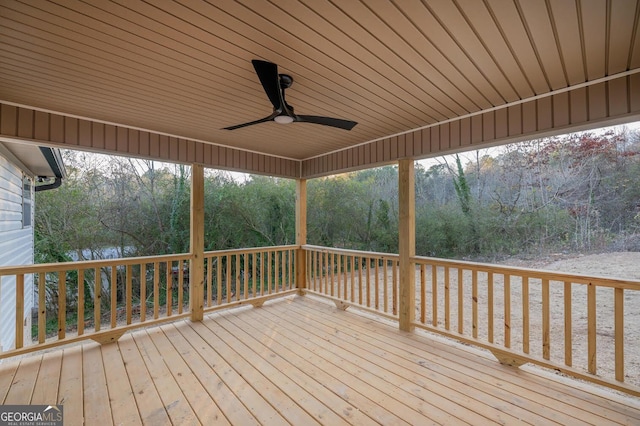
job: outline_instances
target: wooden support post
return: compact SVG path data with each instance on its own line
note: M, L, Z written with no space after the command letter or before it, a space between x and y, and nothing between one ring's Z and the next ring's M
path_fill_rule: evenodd
M189 302L192 321L200 321L203 319L204 297L204 167L199 164L192 164L191 169L191 204L190 227L190 252L192 257L190 261L189 286Z
M306 180L300 178L296 183L296 245L301 246L306 244L307 238L307 193ZM296 251L295 267L296 273L296 286L299 290L299 294L303 296L306 285L306 253L304 249L300 247Z
M410 331L414 330L415 308L415 268L411 259L415 254L415 187L414 164L413 159L400 159L399 164L399 266L400 271L399 290L400 301L399 318L399 328L404 331Z

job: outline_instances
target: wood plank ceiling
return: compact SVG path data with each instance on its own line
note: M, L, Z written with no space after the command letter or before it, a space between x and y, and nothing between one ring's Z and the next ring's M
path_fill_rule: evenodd
M306 0L170 1L96 0L1 0L0 5L0 101L142 129L297 160L302 160L603 78L640 72L640 0L432 0ZM229 132L220 128L268 116L273 110L249 61L256 58L278 63L280 72L292 75L295 81L286 98L298 114L325 115L358 121L352 132L300 122L285 126L271 122Z

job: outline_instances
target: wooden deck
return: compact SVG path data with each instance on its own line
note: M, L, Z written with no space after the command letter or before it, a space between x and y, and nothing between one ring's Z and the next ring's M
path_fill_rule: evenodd
M101 346L92 342L29 356L0 365L0 399L5 404L63 404L66 424L174 424L290 424L299 425L322 424L509 424L640 424L640 400L607 392L586 384L530 369L520 370L504 366L478 351L419 333L410 334L397 331L397 326L354 312L340 310L307 296L270 301L261 308L241 308L206 316L203 322L180 321L127 334L118 342Z

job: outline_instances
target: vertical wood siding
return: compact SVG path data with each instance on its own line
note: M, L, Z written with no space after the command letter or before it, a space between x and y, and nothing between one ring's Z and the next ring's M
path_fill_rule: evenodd
M406 134L383 139L302 161L293 160L144 131L12 106L0 103L0 136L21 138L45 145L154 159L163 161L201 164L208 167L291 178L311 178L393 163L402 158L424 158L562 133L591 126L603 125L640 114L640 74L635 74L486 112L477 115L435 125Z
M70 149L86 150L109 154L139 157L171 162L201 164L207 167L232 170L290 178L299 177L299 162L294 160L254 153L216 145L108 124L29 109L0 103L0 136L25 139L40 145L50 145Z
M393 163L401 158L423 158L499 144L504 144L554 134L569 132L582 126L601 123L605 125L615 119L640 114L640 73L628 76L503 108L437 125L410 133L380 140L334 153L302 161L302 178L309 178Z

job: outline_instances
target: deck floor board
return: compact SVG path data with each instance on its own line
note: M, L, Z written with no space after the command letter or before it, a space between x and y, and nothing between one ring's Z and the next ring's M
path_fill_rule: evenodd
M20 401L31 400L41 363L42 355L22 359L14 377L4 403L8 405L13 404L20 404Z
M56 351L45 353L42 358L30 404L39 405L49 405L56 404L57 398L61 367L63 351L57 350Z
M83 360L82 364L83 370L83 377L90 377L92 381L84 380L83 396L84 394L84 415L86 424L105 424L113 423L112 413L109 405L101 403L109 398L109 396L100 346L97 344L90 345L88 344L83 346Z
M125 334L118 342L102 345L91 342L47 352L0 364L0 394L4 403L25 404L49 404L57 402L64 404L65 424L236 424L240 425L355 424L640 424L640 399L622 396L587 384L534 369L505 367L484 353L420 331L413 333L398 332L396 324L354 311L343 311L312 297L289 297L268 302L261 308L246 307L209 314L199 323L182 320Z
M308 339L317 323L309 324L300 323L293 325L284 323L279 325L280 333L276 338L283 339L291 339L298 342L305 349L322 363L327 364L337 377L357 378L353 386L357 388L368 385L368 393L377 405L389 408L405 421L410 424L421 424L429 421L443 424L447 424L464 422L468 423L472 420L469 416L476 418L462 405L458 406L463 413L470 415L465 419L460 412L456 415L441 408L439 395L431 394L437 400L435 404L428 397L412 394L413 389L417 394L422 390L418 385L411 386L393 373L383 368L371 364L367 356L372 354L354 354L339 346L334 344L330 334L316 334L317 339ZM254 312L246 312L248 316ZM278 315L272 319L277 320Z
M423 380L436 381L457 378L455 382L450 385L454 388L442 393L453 400L464 404L466 400L459 395L460 391L478 398L482 395L494 394L493 401L500 401L496 396L500 395L507 404L509 411L513 412L520 408L531 410L534 418L542 416L548 421L564 424L569 424L581 419L586 421L593 416L569 405L562 405L561 410L555 410L556 401L542 393L533 392L526 386L515 386L513 382L503 381L503 377L521 374L517 369L502 366L491 360L486 361L500 373L496 375L484 374L484 369L475 369L467 358L460 359L450 346L433 344L429 349L430 357L421 359L422 349L416 350L410 345L403 345L403 341L394 339L398 333L390 328L381 328L378 324L370 331L355 324L340 335L345 342L355 341L357 345L369 345L368 350L374 353L384 346L385 355L384 360L390 363L395 359L388 352L405 358L407 371L411 371L411 364L418 363L433 374L425 376ZM323 306L315 306L314 308L323 310L305 309L304 313L313 318L313 328L308 328L309 332L317 332L323 323L330 330L340 325L340 315L327 316ZM487 400L482 404L468 402L465 406L484 410ZM543 413L538 412L541 403L545 403L548 407ZM532 419L529 414L520 412L519 417ZM289 309L300 309L293 303ZM323 334L320 338L329 339L328 334ZM469 382L468 377L476 379ZM331 343L336 344L335 339ZM488 417L500 419L500 417Z
M433 342L428 351L431 356L424 365L432 368L438 365L445 368L444 375L457 371L462 372L464 377L472 376L479 381L485 381L493 390L505 389L511 394L520 397L519 404L524 404L534 408L543 404L546 408L544 415L565 423L572 420L564 417L565 414L586 420L595 420L599 417L616 422L640 423L638 417L639 411L627 411L625 405L613 400L598 397L590 392L575 393L573 387L568 387L557 381L550 381L541 376L529 374L525 371L500 365L489 355L479 356L471 351L459 351L455 346ZM389 327L382 328L377 324L359 322L348 328L351 333L364 333L376 339L381 344L386 344L386 350L393 351L408 359L424 353L424 343L419 335L406 335L409 341L401 336L396 331ZM318 320L327 322L333 326L341 324L340 315L350 315L341 311L331 315L325 315L334 310L329 305L313 304L303 312L309 316L315 311L319 312ZM594 392L598 391L592 386L587 385ZM291 309L298 309L293 304ZM528 380L521 380L524 375ZM475 380L473 386L478 385ZM576 385L580 382L573 381Z

